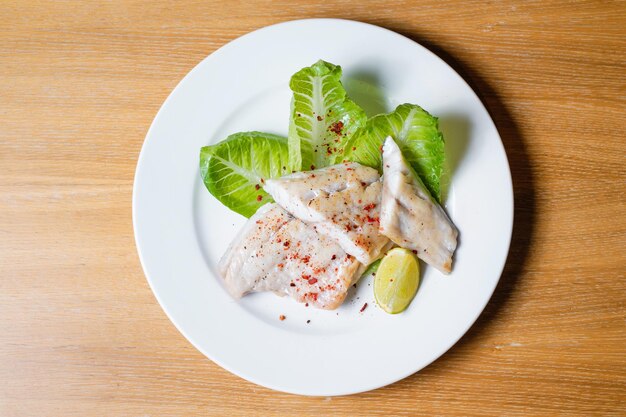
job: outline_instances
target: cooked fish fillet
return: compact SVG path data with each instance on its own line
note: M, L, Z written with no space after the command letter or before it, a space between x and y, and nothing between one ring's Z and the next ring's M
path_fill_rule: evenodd
M344 300L350 286L362 270L362 266L354 257L349 255L333 240L317 232L315 228L293 217L277 204L265 204L248 221L228 249L218 264L218 270L224 281L227 289L233 297L239 298L248 293L253 292L271 291L279 295L288 295L298 301L323 309L333 309L338 307Z
M380 232L389 238L399 246L415 251L418 257L446 274L451 271L452 263L452 257L457 245L457 230L441 207L432 197L422 182L403 157L397 143L389 136L384 142L383 151L383 180L380 222Z
M318 232L333 239L349 254L354 256L363 264L367 265L379 257L382 249L390 241L379 233L380 202L382 186L378 172L374 169L355 163L346 163L311 171L299 172L276 179L266 180L264 188L274 199L279 204L295 217L314 226Z

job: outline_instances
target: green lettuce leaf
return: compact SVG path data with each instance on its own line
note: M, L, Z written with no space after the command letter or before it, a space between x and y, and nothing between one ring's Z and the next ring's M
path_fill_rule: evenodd
M342 73L341 67L321 60L311 66L304 68L293 75L290 81L290 87L293 92L289 131L289 141L290 169L294 171L308 170L336 164L343 160L344 145L359 128L365 125L366 115L360 107L347 97L346 92L340 80Z
M411 104L402 104L391 113L378 115L368 120L367 124L354 135L346 144L345 160L353 161L382 170L381 146L388 135L393 137L401 149L403 156L420 177L432 195L439 201L441 197L440 183L444 170L445 153L443 136L438 127L438 119L427 112L419 106Z
M382 260L382 258L381 258L368 265L365 271L362 273L361 278L365 277L369 275L374 274L376 273Z
M263 183L265 179L278 177L284 175L287 171L289 153L287 139L276 135L258 132L244 132L231 135L224 140L214 145L201 148L200 157L200 170L205 186L211 194L226 206L236 212L246 217L250 217L263 205L274 200L263 189Z

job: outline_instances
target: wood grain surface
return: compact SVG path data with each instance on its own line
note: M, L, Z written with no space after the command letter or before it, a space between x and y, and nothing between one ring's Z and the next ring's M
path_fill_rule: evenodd
M418 415L626 415L626 158L626 3L622 1L443 2L439 1L299 1L59 1L3 0L0 9L0 416L84 416L299 415L303 416ZM393 385L365 394L335 398L308 398L274 392L242 380L204 358L175 329L157 303L146 282L135 250L131 217L131 195L135 165L146 132L159 107L179 80L206 55L238 36L269 24L305 17L341 17L379 24L416 40L449 62L476 90L493 117L505 143L514 179L516 212L513 240L504 275L484 314L455 347L423 371Z

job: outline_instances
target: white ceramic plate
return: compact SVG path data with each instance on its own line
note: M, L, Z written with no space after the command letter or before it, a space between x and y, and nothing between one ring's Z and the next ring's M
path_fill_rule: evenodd
M333 19L315 19L288 22L260 29L235 40L208 56L181 81L160 109L148 133L139 158L133 192L133 216L136 242L143 268L158 301L177 328L198 350L227 370L257 384L289 393L326 396L350 394L382 387L415 373L442 355L468 330L486 305L500 277L509 248L513 215L512 185L506 155L494 123L472 89L442 60L413 41L383 28L357 22ZM199 148L239 131L256 130L287 135L290 97L288 82L294 72L320 59L342 65L347 92L370 114L389 111L402 102L417 103L438 117L447 142L447 155L453 174L446 201L447 211L460 231L460 245L456 253L453 273L447 277L423 265L423 282L416 297L404 314L388 315L375 305L370 279L364 280L337 311L319 311L271 294L254 294L235 302L225 291L215 270L216 263L245 219L225 208L207 192L199 176ZM366 301L369 308L359 312ZM279 321L281 313L288 319Z

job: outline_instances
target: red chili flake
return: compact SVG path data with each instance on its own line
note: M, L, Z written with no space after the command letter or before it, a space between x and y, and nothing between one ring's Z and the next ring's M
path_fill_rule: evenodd
M286 319L286 316L281 314L279 317L280 320L283 321Z
M326 270L326 268L322 267L318 267L313 270L313 273L317 275L324 273Z
M263 221L262 220L258 220L257 219L256 224L263 224Z
M365 211L369 211L375 208L376 206L375 202L370 204L366 205L364 208Z
M371 223L380 222L379 217L374 217L366 216L366 218L367 222Z
M311 279L311 275L303 274L301 275L304 280L308 280Z
M264 180L262 177L260 180L262 184L264 184Z
M416 256L417 254L417 250L412 250L412 251Z
M291 284L290 282L290 286L292 287L295 287L296 285L296 284L292 282Z
M335 260L336 258L336 254L333 254L331 258L331 260Z
M315 165L311 165L310 168L311 170L315 170Z
M345 224L347 225L345 227L346 231L350 232L352 229L352 228L350 224Z
M352 147L352 150L355 151L356 149L356 147Z
M317 118L318 121L322 121L322 117L318 115Z
M310 255L305 255L307 256L302 257L302 263L303 261L306 265L308 263L310 259Z
M258 184L256 184L255 187L256 190L259 190L260 189L260 185Z
M277 266L278 268L282 270L284 268L284 264L283 263L279 263ZM291 285L294 286L296 285Z
M315 178L317 176L315 174L311 174L311 178Z
M318 279L316 278L312 278L308 280L308 282L311 286L312 285L318 282Z
M344 125L342 121L338 121L334 123L329 127L329 129L330 131L338 135L341 135Z
M383 145L381 144L379 148L381 153L383 152Z
M305 307L308 307L310 305L307 303L305 303Z
M352 168L348 168L345 170L350 171L355 170Z
M290 245L290 241L285 241L283 244L284 248L288 248Z
M359 198L358 203L361 204L362 202L361 198L360 200Z
M368 307L368 303L367 302L361 307L360 311L361 313Z
M263 199L262 195L258 195L256 199L258 200L256 201L262 201L262 197Z

